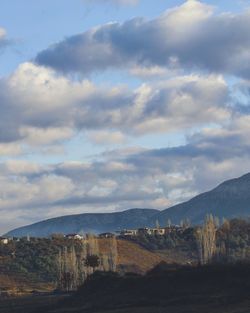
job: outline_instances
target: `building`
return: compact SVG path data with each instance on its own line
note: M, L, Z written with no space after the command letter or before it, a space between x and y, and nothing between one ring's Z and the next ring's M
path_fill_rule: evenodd
M108 233L103 233L99 234L99 238L113 238L116 236L112 233L106 232Z
M143 228L139 228L138 231L138 235L142 234L145 235L152 235L153 233L153 229L152 229L145 227Z
M78 234L69 234L65 235L66 240L67 239L74 240L80 240L84 239L84 237Z
M164 235L165 233L165 228L148 228L144 227L146 228L139 228L138 230L138 234L151 235Z
M170 225L172 226L165 227L165 234L176 233L182 233L184 230L184 228L178 225Z
M166 227L148 228L147 227L131 230L124 230L120 232L119 231L120 236L126 236L128 237L141 235L158 236L163 236L167 234L174 233L182 233L184 230L184 228L178 225L173 225Z
M151 233L151 235L156 235L161 236L165 235L166 231L165 228L152 228L154 229L150 229Z
M165 228L151 228L143 227L145 228L141 228L133 230L124 230L120 232L120 235L123 236L129 236L146 235L164 235L165 233Z
M120 236L129 236L127 237L132 236L136 236L138 234L138 230L137 229L133 229L131 230L123 230L120 232Z
M9 243L9 239L4 237L0 237L0 243L4 244L8 244Z

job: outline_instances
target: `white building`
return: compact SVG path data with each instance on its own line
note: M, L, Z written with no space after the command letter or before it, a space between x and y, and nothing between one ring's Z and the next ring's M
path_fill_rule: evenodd
M9 239L7 238L1 237L0 240L1 243L4 244L8 244L9 243Z
M84 237L78 234L68 234L64 236L66 237L64 238L76 240L80 240L84 239Z

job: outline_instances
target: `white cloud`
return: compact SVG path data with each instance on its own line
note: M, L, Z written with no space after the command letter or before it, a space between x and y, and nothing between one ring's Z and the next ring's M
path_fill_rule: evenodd
M114 132L108 131L96 131L88 134L88 136L89 140L99 145L107 145L118 144L122 144L126 142L126 136L122 133L118 131Z
M21 127L20 129L20 133L21 137L25 137L25 143L31 145L36 146L49 144L55 142L64 140L72 138L73 134L74 134L73 129L72 129L68 127L60 127L56 128L52 127L47 128L29 127Z
M69 37L39 53L36 58L37 63L48 66L65 73L72 72L79 72L85 75L89 73L109 69L121 69L130 70L134 68L160 68L164 67L170 70L178 69L200 71L207 71L211 73L222 73L246 78L250 78L250 38L249 34L250 22L250 11L246 10L242 13L226 13L216 14L214 8L198 1L192 0L165 12L166 13L150 21L140 18L135 18L122 23L109 23L89 30L81 34Z
M86 80L79 82L71 81L64 77L58 76L54 71L28 63L21 65L11 76L0 81L0 143L16 143L21 145L38 146L51 145L72 138L76 131L88 131L88 138L99 144L120 144L125 142L127 135L136 136L154 132L171 132L201 127L209 123L216 123L220 124L227 121L231 117L231 112L227 105L229 92L225 81L219 76L200 76L196 75L186 76L145 84L134 90L122 87L113 87L105 85L97 86Z
M4 143L0 143L0 156L6 156L10 155L15 156L20 155L22 152L22 148L20 144Z

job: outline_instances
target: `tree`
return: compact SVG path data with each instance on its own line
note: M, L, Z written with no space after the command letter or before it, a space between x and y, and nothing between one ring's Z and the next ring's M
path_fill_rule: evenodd
M160 227L159 220L157 219L155 223L157 229L161 228Z
M100 259L98 255L87 255L87 256L84 263L85 265L85 266L93 268L93 270L94 272L96 268L99 267L100 263Z
M212 261L216 251L216 233L217 229L215 220L213 216L212 215L208 215L205 220L203 227L197 229L196 235L198 243L199 255L199 257L201 264L206 264Z
M118 256L117 245L117 241L115 237L109 239L109 259L110 269L108 270L115 272L117 267L117 260Z
M64 239L64 234L60 233L54 233L51 235L51 239L54 240L60 240Z
M171 223L172 224L170 219L168 219L167 222L167 227L171 227Z

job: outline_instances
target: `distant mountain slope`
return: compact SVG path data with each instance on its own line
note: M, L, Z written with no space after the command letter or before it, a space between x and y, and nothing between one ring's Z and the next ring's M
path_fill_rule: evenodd
M62 233L66 234L71 233L78 233L82 231L85 233L89 232L93 233L110 232L127 228L133 228L142 227L151 224L151 220L155 221L152 217L158 213L159 211L151 209L132 209L121 212L109 213L102 213L84 214L65 216L60 217L47 220L13 230L6 235L11 236L35 236L44 237L54 233Z
M249 217L250 215L250 173L235 179L229 180L224 182L214 189L208 192L203 193L186 202L174 206L161 212L153 218L159 220L160 224L165 225L168 219L177 224L183 219L188 218L192 223L197 224L202 222L207 214L212 214L220 218Z
M82 231L96 233L112 231L128 228L135 228L154 225L157 219L163 227L169 218L172 223L179 224L181 220L188 218L194 224L201 223L206 215L210 213L221 218L250 217L250 173L238 178L226 181L211 191L203 193L186 202L174 206L163 211L148 209L131 209L126 211L113 213L85 214L66 216L56 218L44 221L24 227L19 228L8 233L9 236L47 236L53 233L73 233Z

